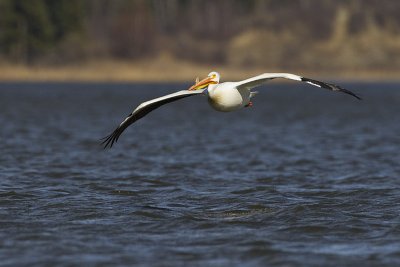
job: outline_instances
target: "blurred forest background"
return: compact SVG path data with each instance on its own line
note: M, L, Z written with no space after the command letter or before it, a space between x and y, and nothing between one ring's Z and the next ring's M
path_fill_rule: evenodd
M0 67L2 79L24 77L31 70L45 69L50 76L51 71L79 68L74 74L93 67L93 80L96 72L102 74L98 66L110 66L102 72L119 72L131 77L144 77L153 71L182 72L180 78L185 79L196 71L210 69L248 70L279 71L323 72L336 74L351 73L370 73L389 74L395 78L400 67L400 1L391 0L201 0L13 0L0 0Z

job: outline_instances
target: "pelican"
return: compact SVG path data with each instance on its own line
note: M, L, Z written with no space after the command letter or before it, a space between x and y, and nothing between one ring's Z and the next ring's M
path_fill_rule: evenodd
M348 90L336 85L307 78L293 74L287 73L266 73L244 80L236 82L224 82L220 83L220 76L219 72L211 71L206 78L200 81L197 77L194 85L187 90L183 90L157 98L141 103L123 122L109 135L103 138L102 141L104 148L111 147L117 142L120 136L126 128L152 111L165 104L184 98L197 95L207 95L209 104L216 110L222 112L229 112L252 106L252 98L258 93L252 90L252 89L263 84L268 81L277 78L281 78L304 82L317 87L327 89L333 91L346 93L360 100L362 99L354 93Z

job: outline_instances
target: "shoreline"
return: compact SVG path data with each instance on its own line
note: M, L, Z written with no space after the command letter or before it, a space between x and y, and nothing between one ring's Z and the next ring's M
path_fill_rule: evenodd
M400 81L400 71L394 70L387 71L379 70L366 70L336 71L298 70L292 69L288 70L284 70L265 68L245 68L225 66L214 66L198 65L188 62L173 60L132 62L116 61L106 61L86 62L86 63L62 66L29 66L13 64L0 64L0 82L83 82L94 83L98 82L119 83L127 82L128 83L172 83L189 82L194 81L197 76L201 79L205 77L210 71L215 70L221 73L223 80L230 80L234 81L243 79L267 72L288 72L308 77L330 81L371 82L375 81L396 82Z

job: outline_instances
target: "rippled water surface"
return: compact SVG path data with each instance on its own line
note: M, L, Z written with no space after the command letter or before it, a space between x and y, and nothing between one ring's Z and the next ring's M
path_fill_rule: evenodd
M282 84L271 83L268 87L260 88L253 107L233 113L219 113L212 110L203 96L188 98L162 107L129 128L111 150L103 150L97 141L109 133L141 101L186 88L187 84L168 85L106 84L0 84L0 266L54 266L58 265L105 266L125 265L168 266L400 266L400 84L343 84L346 88L357 91L365 100L359 101L347 95L334 93L298 83Z

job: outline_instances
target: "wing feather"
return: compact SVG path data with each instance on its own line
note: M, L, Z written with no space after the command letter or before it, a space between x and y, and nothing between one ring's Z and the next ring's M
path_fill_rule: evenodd
M110 147L111 148L113 144L117 142L120 136L126 128L138 120L142 118L152 111L156 109L161 106L174 101L191 96L196 95L202 94L205 90L197 90L193 91L183 90L174 93L151 100L142 103L130 114L125 119L111 134L107 136L102 139L102 145L104 145L104 148Z
M266 73L241 81L236 83L236 85L239 89L242 88L252 89L253 88L259 86L272 79L278 78L282 78L287 79L298 81L305 82L311 85L321 88L328 89L328 90L342 92L350 95L360 100L362 99L357 95L349 90L343 88L339 86L333 84L315 80L293 74L287 73Z

